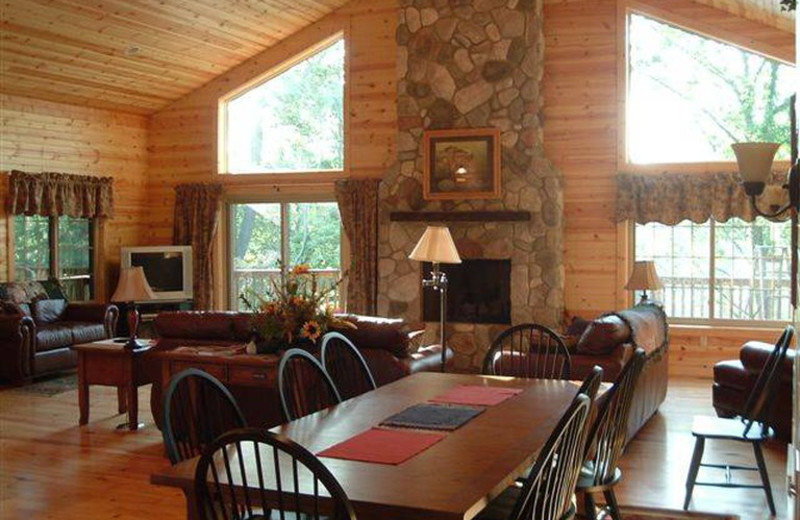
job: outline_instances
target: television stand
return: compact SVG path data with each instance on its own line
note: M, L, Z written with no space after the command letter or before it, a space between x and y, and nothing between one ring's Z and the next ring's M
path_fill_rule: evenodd
M138 337L149 338L155 337L155 332L152 323L158 313L168 311L185 311L193 309L193 300L179 299L172 300L162 299L143 302L137 302L141 318L138 333ZM116 336L121 337L129 337L130 334L128 324L127 316L130 306L126 303L116 303L120 311L120 318L118 322Z

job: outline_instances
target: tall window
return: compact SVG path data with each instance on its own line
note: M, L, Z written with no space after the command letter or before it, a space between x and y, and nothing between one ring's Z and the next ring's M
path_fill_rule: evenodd
M786 142L790 133L789 112L789 98L797 84L797 73L792 67L731 45L692 33L639 14L630 14L629 19L629 89L627 98L626 137L628 161L638 164L733 161L734 157L729 145L734 142L753 141ZM789 149L783 146L777 159L788 159Z
M640 14L629 14L628 86L626 124L626 150L628 163L637 164L670 163L674 171L681 171L680 163L731 162L730 171L736 169L730 143L742 141L763 141L786 142L790 133L789 116L789 98L796 83L796 73L792 67L731 45L696 34ZM637 260L655 260L657 271L665 286L661 298L668 316L699 320L782 321L791 320L789 261L790 250L789 225L759 218L751 224L734 218L725 223L710 221L700 224L685 221L673 227L652 223L635 226L635 256ZM788 159L788 146L779 151L778 159Z
M272 280L280 274L279 263L288 267L307 263L322 281L332 282L339 278L341 271L341 223L338 206L335 202L276 202L272 203L235 203L229 205L230 245L231 308L239 310L246 310L239 297L252 292L263 295L271 286Z
M14 216L14 264L16 280L41 280L51 278L58 278L68 298L76 301L92 299L94 292L94 224L92 219L66 217L21 216Z
M224 139L221 162L222 173L267 173L342 170L344 166L344 41L340 38L332 44L258 85L222 103Z

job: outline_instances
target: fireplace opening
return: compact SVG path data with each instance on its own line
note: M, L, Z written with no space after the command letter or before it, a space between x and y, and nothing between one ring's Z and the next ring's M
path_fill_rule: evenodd
M447 305L447 318L448 322L474 323L511 324L510 282L511 264L510 259L501 260L483 259L464 259L461 264L441 264L440 269L445 272L448 280ZM423 288L423 321L439 321L439 293L429 288ZM422 279L429 278L432 267L431 263L425 262L422 267Z

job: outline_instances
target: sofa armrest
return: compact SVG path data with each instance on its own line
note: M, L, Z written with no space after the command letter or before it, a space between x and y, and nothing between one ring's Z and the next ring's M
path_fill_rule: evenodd
M740 360L746 371L753 377L757 377L773 350L775 345L769 343L758 341L747 341L740 350ZM789 348L781 368L781 380L791 381L793 376L793 364L796 350Z
M410 357L404 360L407 364L409 373L424 372L438 372L441 368L441 359L442 349L441 345L436 344L421 348L410 355ZM450 364L454 355L453 350L448 348L446 352L446 366Z
M119 315L119 310L117 306L112 304L96 303L71 303L66 307L63 319L66 321L74 321L96 323L103 323L107 337L114 337Z
M34 372L34 363L36 328L35 323L31 317L13 314L0 315L0 358L2 362L0 366L0 378L16 383L20 383L32 376Z

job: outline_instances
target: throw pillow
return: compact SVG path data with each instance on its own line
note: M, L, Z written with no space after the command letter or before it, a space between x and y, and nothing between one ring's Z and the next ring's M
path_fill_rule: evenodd
M50 323L60 320L64 313L67 305L66 301L62 299L41 299L33 302L32 313L37 324Z
M631 330L627 323L619 317L614 314L610 314L601 316L591 322L581 336L576 347L576 353L580 354L597 355L605 355L610 353L618 344L629 341L631 334Z

